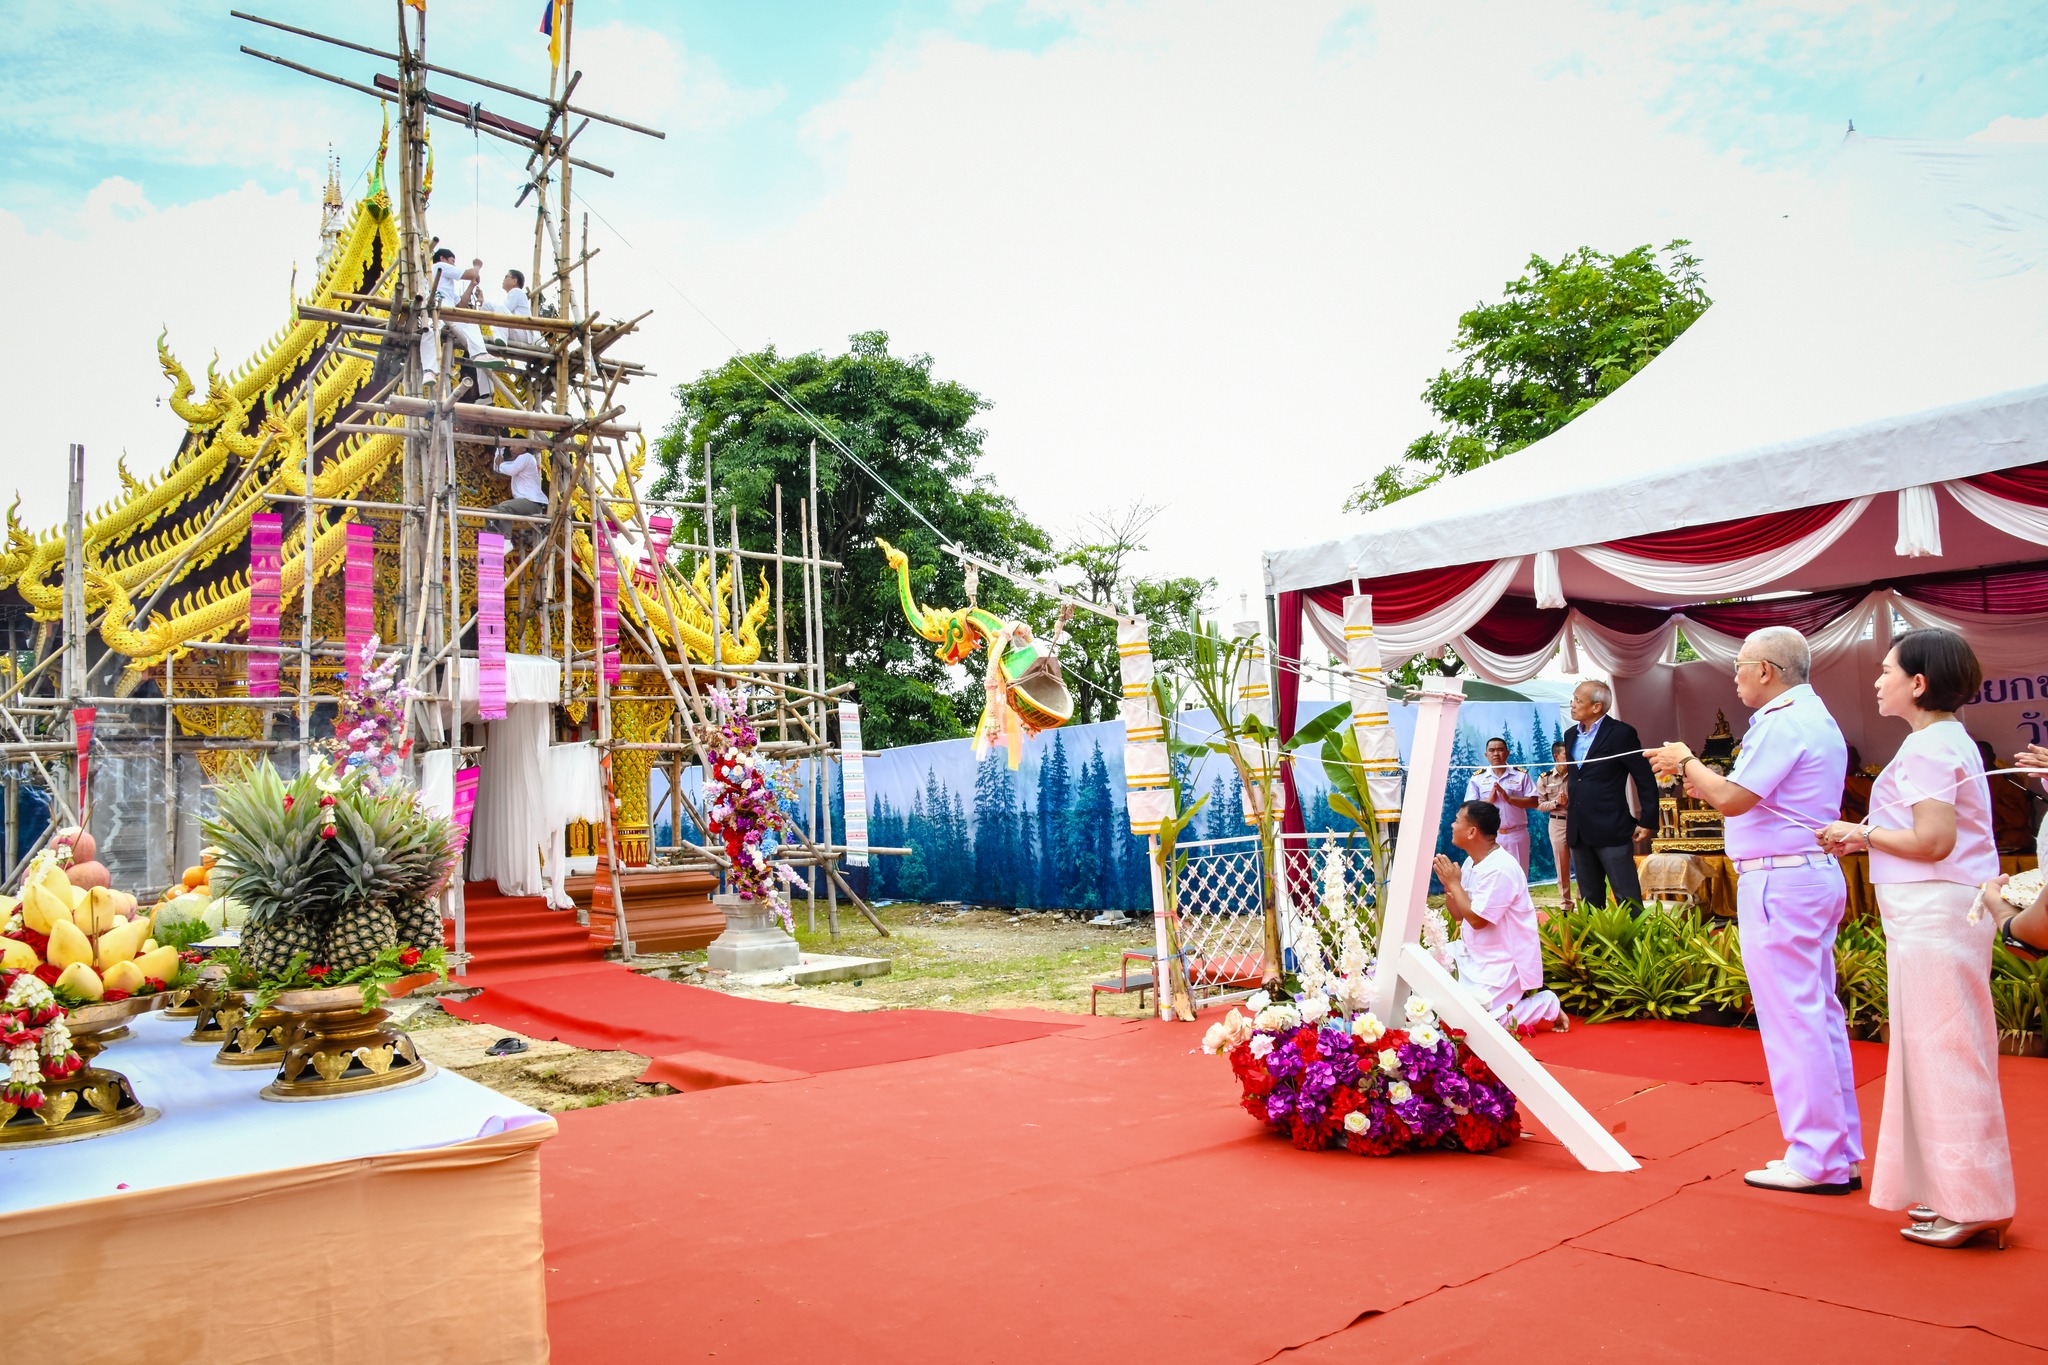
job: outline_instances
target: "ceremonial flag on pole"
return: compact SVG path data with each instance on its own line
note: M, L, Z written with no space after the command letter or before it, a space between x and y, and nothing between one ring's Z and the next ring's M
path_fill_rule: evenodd
M471 767L455 774L452 819L457 831L457 848L458 852L465 846L470 832L480 776L480 768Z
M363 653L375 635L374 598L374 561L376 532L374 526L352 522L346 529L345 572L345 669L350 677L359 676L358 670L364 669Z
M82 707L73 709L76 753L76 772L78 788L78 809L82 825L85 819L88 805L89 774L89 754L96 718L96 707Z
M480 532L477 539L479 672L478 693L480 718L486 720L504 719L506 715L506 673L504 561L507 550L507 539L499 533Z
M838 704L841 739L841 763L846 847L848 866L865 867L869 865L868 812L865 785L863 739L858 705L842 699Z
M551 69L561 64L560 42L559 11L564 0L547 0L538 31L549 38L549 45ZM425 0L418 0L423 9Z
M279 639L282 555L282 514L261 513L251 516L249 581L250 597L248 643L258 649L249 655L247 668L248 696L254 697L274 697L278 695L279 659L274 649Z
M618 570L609 532L601 526L594 528L597 545L599 604L599 636L600 664L607 684L615 684L620 677L621 667L618 645Z

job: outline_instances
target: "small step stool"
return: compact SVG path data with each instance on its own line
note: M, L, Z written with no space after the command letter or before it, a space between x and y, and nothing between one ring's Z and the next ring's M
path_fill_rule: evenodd
M1091 983L1091 1016L1096 1014L1099 995L1103 993L1125 994L1135 991L1139 993L1141 1010L1145 1007L1145 995L1155 989L1155 974L1151 969L1156 961L1155 950L1125 950L1121 955L1119 978ZM1147 969L1134 976L1128 972L1132 959L1147 964Z

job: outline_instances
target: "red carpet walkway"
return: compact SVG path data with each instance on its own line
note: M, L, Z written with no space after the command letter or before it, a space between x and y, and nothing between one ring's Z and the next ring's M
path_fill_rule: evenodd
M1755 1359L2041 1361L2048 1342L2037 1289L2048 1269L2048 1212L2022 1217L2012 1251L1914 1248L1863 1197L1803 1198L1746 1189L1740 1174L1784 1149L1768 1099L1756 1085L1718 1078L1756 1035L1670 1035L1669 1053L1708 1078L1684 1083L1557 1066L1555 1071L1645 1163L1632 1175L1592 1175L1541 1135L1487 1156L1440 1153L1383 1160L1297 1152L1238 1111L1227 1066L1195 1053L1197 1028L1108 1020L1006 1046L564 1113L542 1160L553 1358L562 1365L683 1360L919 1362L1210 1362L1512 1359L1516 1361ZM2004 1071L2023 1211L2048 1163L2048 1062L2009 1059ZM1589 1026L1575 1048L1639 1047L1646 1072L1658 1051ZM1859 1091L1872 1137L1885 1082L1877 1077Z
M870 1066L1038 1038L1078 1025L1046 1017L1026 1020L940 1011L902 1010L850 1013L744 998L611 968L536 979L497 982L466 1002L443 1004L452 1015L505 1027L536 1038L561 1040L580 1047L638 1052L657 1060L643 1079L667 1081L682 1089L699 1089L746 1080L792 1080L814 1073Z

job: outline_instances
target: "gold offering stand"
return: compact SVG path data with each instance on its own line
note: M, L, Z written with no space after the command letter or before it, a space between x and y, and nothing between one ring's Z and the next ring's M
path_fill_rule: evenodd
M152 995L70 1009L66 1022L75 1050L86 1064L70 1077L45 1084L43 1107L29 1110L0 1100L0 1147L50 1144L92 1138L151 1120L157 1112L141 1104L124 1074L92 1064L116 1032L125 1033L128 1018L159 1008L165 997Z
M219 1016L223 1010L238 1008L246 1004L246 993L227 989L218 979L202 979L191 991L190 1000L194 1010L194 1029L181 1041L218 1047L228 1039L228 1029Z
M269 1067L277 1065L284 1055L294 1021L286 1012L275 1005L252 1016L250 992L228 992L213 1011L212 1020L220 1029L222 1040L214 1061L215 1065L240 1068ZM193 1041L203 1041L199 1030L209 1022L203 1015L194 1031Z
M324 1100L407 1085L426 1079L435 1069L420 1058L409 1035L388 1026L389 1012L380 1007L364 1011L360 986L287 991L276 997L276 1008L292 1025L276 1079L259 1092L263 1098L280 1101ZM386 998L398 998L435 977L429 973L394 982Z

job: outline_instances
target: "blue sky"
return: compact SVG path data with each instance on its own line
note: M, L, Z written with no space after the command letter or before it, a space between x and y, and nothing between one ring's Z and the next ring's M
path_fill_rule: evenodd
M589 198L600 309L657 313L636 342L663 380L628 395L646 429L659 432L674 407L665 387L745 346L832 347L875 327L987 396L990 469L1052 529L1134 500L1161 504L1153 568L1218 576L1226 599L1256 588L1257 551L1342 530L1342 495L1427 426L1417 394L1443 361L1457 316L1539 254L1692 238L1713 288L1812 187L1852 119L1869 136L2048 141L2048 4L1637 3L1356 4L1341 0L908 0L904 3L579 0L575 57L588 103L668 129L665 143L597 129L578 144L619 178L578 177ZM379 116L368 100L237 54L242 43L364 80L373 61L229 18L226 3L0 3L0 253L16 265L15 305L51 322L0 337L0 366L46 376L16 441L36 452L81 439L108 496L117 452L150 470L174 445L152 347L160 325L187 359L244 355L279 324L292 273L310 267L323 154L331 141L352 179L373 151ZM513 152L439 124L433 230L498 262L530 255L531 222L511 213ZM429 0L429 58L522 85L546 83L538 0ZM281 20L388 48L392 0L238 0ZM62 505L42 460L18 470L31 507ZM519 102L484 92L486 107L518 116Z

